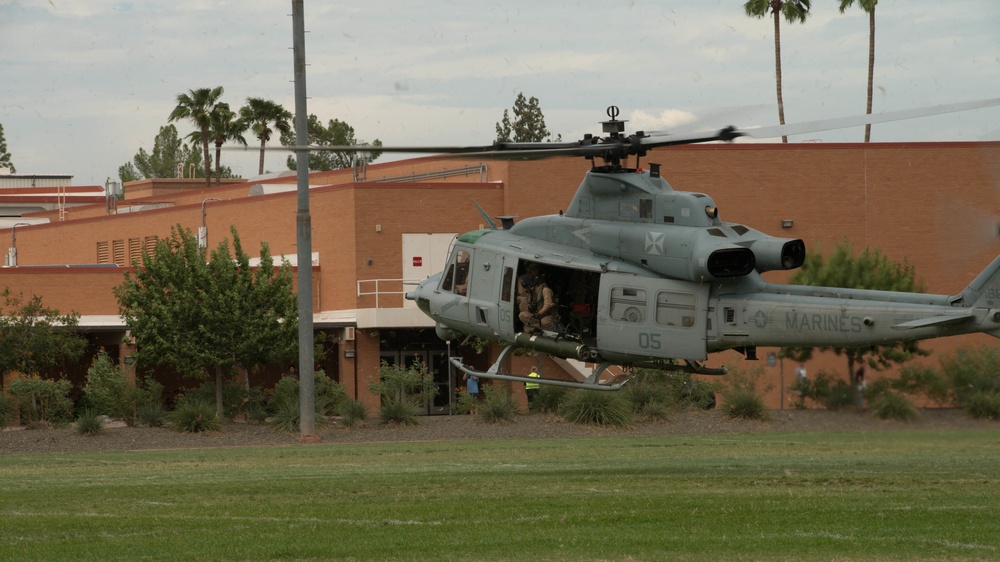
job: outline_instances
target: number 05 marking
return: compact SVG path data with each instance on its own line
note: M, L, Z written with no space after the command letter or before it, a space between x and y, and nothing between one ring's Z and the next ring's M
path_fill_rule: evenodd
M661 334L657 333L638 333L638 339L639 347L643 349L652 349L656 350L661 349L662 345L661 340Z

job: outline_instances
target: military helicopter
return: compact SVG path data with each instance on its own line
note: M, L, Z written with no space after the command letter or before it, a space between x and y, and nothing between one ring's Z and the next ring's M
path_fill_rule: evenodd
M703 365L710 353L734 349L755 360L757 346L863 346L981 332L1000 337L1000 256L955 296L776 284L764 281L761 272L799 268L807 253L803 240L774 237L744 225L723 221L711 195L673 190L653 162L642 168L639 161L651 148L734 139L741 136L771 137L999 105L1000 98L977 102L751 130L726 129L689 135L627 134L616 107L609 107L602 136L587 136L573 143L498 143L489 146L458 148L381 148L399 152L442 152L509 159L575 155L594 161L564 213L515 220L501 216L499 226L480 209L488 228L462 234L454 241L445 270L426 279L405 295L436 322L436 335L448 341L472 336L506 342L503 351L487 371L474 370L457 357L451 361L461 371L487 378L527 382L527 378L503 372L503 364L518 348L595 365L584 381L530 379L534 382L602 390L619 390L624 383L617 377L604 377L609 366L640 367L725 375L725 370ZM634 168L626 164L635 155ZM540 278L548 289L539 289Z

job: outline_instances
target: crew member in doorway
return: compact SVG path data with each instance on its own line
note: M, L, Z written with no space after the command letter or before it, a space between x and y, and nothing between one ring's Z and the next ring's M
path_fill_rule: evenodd
M540 329L551 330L555 328L556 320L555 316L556 306L553 292L544 281L529 273L522 276L521 283L526 292L525 297L520 300L521 307L519 318L523 325L526 332Z

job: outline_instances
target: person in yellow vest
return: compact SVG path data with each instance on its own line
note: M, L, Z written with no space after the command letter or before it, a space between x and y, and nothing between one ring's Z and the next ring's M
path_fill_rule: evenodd
M525 382L525 391L529 405L534 402L539 391L540 384L536 382ZM532 366L528 375L529 378L541 378L537 371L537 367Z

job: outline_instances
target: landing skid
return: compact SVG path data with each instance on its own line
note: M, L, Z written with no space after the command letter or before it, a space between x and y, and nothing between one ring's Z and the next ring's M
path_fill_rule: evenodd
M473 369L463 364L460 358L452 358L451 363L458 369L467 374L489 379L513 381L514 382L547 384L549 385L605 391L618 391L623 387L627 380L610 384L603 384L599 382L601 376L608 367L613 364L605 362L600 363L584 382L549 379L543 377L535 378L510 374L500 373L502 363L516 350L515 346L509 346L504 349L491 367L484 372Z

